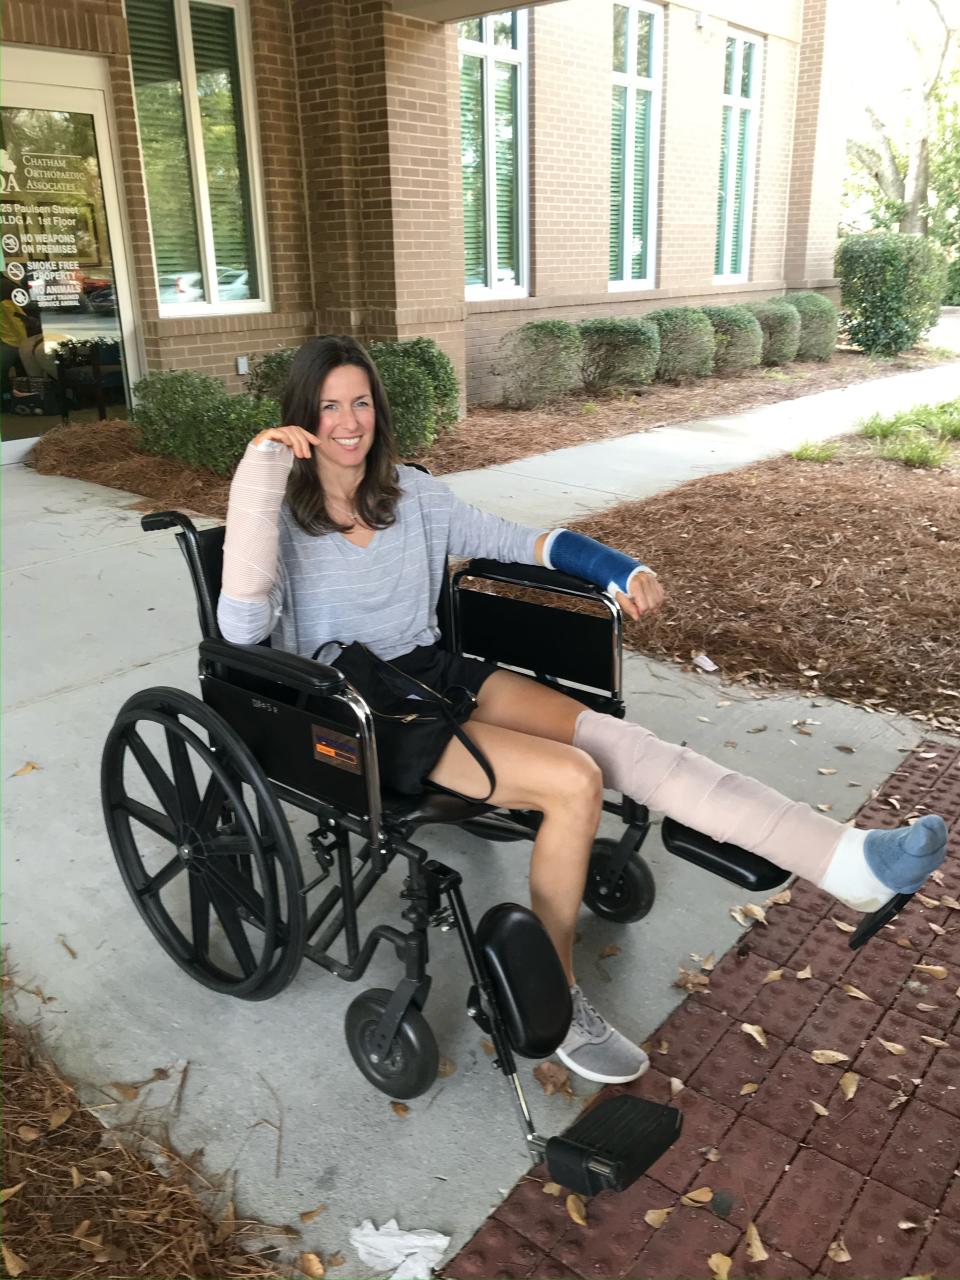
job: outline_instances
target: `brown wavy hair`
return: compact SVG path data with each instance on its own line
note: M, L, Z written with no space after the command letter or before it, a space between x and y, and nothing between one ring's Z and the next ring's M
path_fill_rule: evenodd
M316 434L319 426L321 393L328 374L339 366L352 365L365 371L369 377L375 414L374 440L366 459L365 471L356 494L356 511L363 523L372 529L384 529L396 521L395 509L400 493L396 470L397 456L390 406L376 367L366 350L350 336L323 336L309 339L298 351L292 363L282 399L282 421ZM312 449L309 459L295 458L287 485L287 502L296 521L305 532L315 536L335 531L346 532L353 526L336 523L327 512L323 488Z

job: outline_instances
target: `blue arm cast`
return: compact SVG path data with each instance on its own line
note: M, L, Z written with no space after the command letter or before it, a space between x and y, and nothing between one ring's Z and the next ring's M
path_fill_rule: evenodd
M584 535L565 529L557 529L548 535L543 551L544 566L587 580L600 588L613 598L618 591L628 595L629 580L635 572L653 572L646 565L625 554Z

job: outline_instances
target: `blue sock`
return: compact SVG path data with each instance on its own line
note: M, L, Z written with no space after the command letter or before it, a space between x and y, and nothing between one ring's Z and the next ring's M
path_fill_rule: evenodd
M872 873L886 886L898 893L912 892L920 888L931 872L937 868L944 859L948 832L944 820L936 815L924 815L912 825L894 830L872 830L867 833L864 844L864 857Z

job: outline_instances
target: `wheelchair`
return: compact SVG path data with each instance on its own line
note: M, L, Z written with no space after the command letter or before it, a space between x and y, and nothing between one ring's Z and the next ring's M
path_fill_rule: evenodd
M473 927L459 874L413 842L418 828L453 823L494 842L534 838L540 814L502 810L449 792L426 790L418 797L394 795L380 785L372 711L337 669L262 644L241 646L223 640L216 621L225 527L198 531L188 517L174 510L142 517L144 531L174 529L195 587L200 628L199 697L175 688L141 690L123 704L106 740L100 774L105 823L122 878L138 910L160 945L193 979L218 992L249 1000L269 999L290 984L304 956L346 982L361 980L381 942L393 950L404 972L394 989L371 988L354 997L345 1016L349 1054L370 1084L396 1100L417 1097L433 1086L440 1066L437 1042L423 1012L430 991L428 930L456 930L470 971L467 1012L494 1044L493 1064L508 1081L532 1160L545 1160L552 1180L580 1194L626 1189L680 1136L680 1112L622 1092L592 1105L564 1135L544 1138L537 1132L517 1073L516 1056L542 1059L558 1048L569 1028L572 1004L562 966L544 929L531 910L513 903L496 904ZM542 568L475 559L448 575L437 607L442 645L526 673L594 708L622 718L622 619L618 606L587 582ZM651 824L647 808L624 796L603 806L624 822L621 838L595 841L583 902L595 914L610 922L639 922L654 904L654 880L639 851ZM749 891L767 891L783 883L789 874L747 850L720 843L665 817L661 835L667 850ZM396 861L405 866L398 921L361 925L361 907ZM303 811L318 825L307 836L316 873L308 881L282 804ZM849 945L858 947L887 922L909 894L863 921ZM591 612L546 603L542 593L595 604Z

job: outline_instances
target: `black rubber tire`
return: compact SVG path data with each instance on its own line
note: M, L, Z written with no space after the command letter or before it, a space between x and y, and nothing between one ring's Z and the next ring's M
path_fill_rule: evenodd
M435 1037L423 1014L416 1008L409 1008L401 1022L387 1057L379 1062L371 1061L371 1038L393 993L385 989L369 989L355 998L348 1007L345 1017L345 1033L348 1047L355 1063L370 1083L390 1097L403 1100L419 1096L428 1090L436 1079L439 1067L439 1052Z
M638 852L631 853L615 885L606 893L601 892L603 876L618 848L618 841L601 838L594 842L583 898L585 905L597 916L607 921L624 924L639 921L649 913L655 902L655 882L649 867Z
M151 688L135 694L122 707L105 743L101 768L101 789L106 827L123 880L138 910L163 949L195 980L216 991L253 1001L270 998L289 984L301 964L306 934L306 912L300 863L287 820L264 773L244 742L222 717L191 694L172 688ZM163 729L168 764L163 763L143 738L139 727L148 723ZM127 775L136 769L156 798L158 809L127 793ZM224 932L217 958L211 953L211 919ZM193 761L199 761L208 776L200 796ZM248 806L243 787L253 792L253 803ZM178 893L185 873L187 894Z

